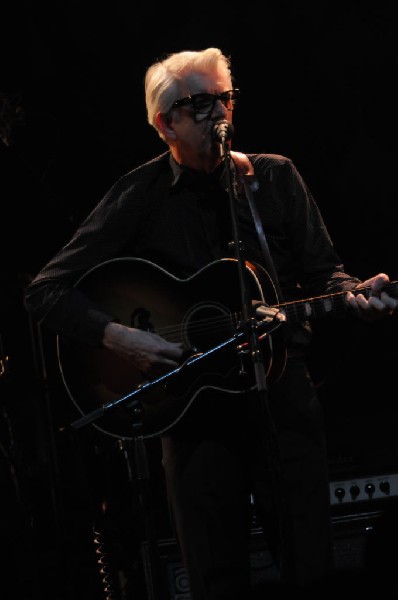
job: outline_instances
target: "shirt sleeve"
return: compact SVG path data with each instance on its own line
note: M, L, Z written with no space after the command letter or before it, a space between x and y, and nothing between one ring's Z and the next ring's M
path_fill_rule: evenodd
M123 255L138 233L141 213L144 208L144 195L131 177L127 175L120 178L78 228L72 238L39 272L26 289L25 294L25 306L34 319L57 333L61 333L96 347L102 345L103 333L107 323L114 320L114 316L105 312L79 290L78 282L86 272L107 260Z
M326 294L353 289L361 280L347 273L343 263L335 248L317 204L308 186L292 161L288 158L278 155L266 155L268 160L260 159L263 164L261 188L268 190L265 201L260 203L260 208L265 227L269 221L272 225L271 238L273 253L281 285L290 300L296 296L309 296Z
M290 231L295 246L294 253L297 258L297 264L302 285L306 292L312 294L327 294L342 291L348 291L360 283L360 279L347 273L341 259L336 250L320 211L307 185L293 163L289 162L293 188L292 211L294 218L291 222L299 224Z

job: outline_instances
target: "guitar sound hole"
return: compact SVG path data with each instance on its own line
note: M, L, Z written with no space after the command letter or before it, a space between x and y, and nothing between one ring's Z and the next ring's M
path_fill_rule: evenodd
M205 351L214 347L233 336L235 332L236 317L222 304L205 302L198 304L192 307L190 311L186 314L182 324L183 330L184 343L187 347L194 348L199 351Z
M131 315L131 320L130 324L132 328L133 327L146 331L154 332L155 330L153 325L150 319L150 312L144 308L140 307L135 309Z

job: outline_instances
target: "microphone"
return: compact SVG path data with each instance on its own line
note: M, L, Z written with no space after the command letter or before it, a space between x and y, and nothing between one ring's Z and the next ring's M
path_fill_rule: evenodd
M233 125L225 119L217 121L213 126L212 133L213 139L221 144L222 144L231 139L233 135L234 131Z

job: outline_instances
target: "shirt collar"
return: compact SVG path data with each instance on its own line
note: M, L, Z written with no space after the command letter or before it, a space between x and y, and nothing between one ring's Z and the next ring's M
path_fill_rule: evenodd
M169 161L173 175L173 179L171 185L172 187L176 185L180 178L183 172L183 168L176 161L171 153L170 152Z
M221 163L211 174L201 172L178 164L170 152L170 158L169 160L173 176L171 187L175 187L180 182L189 184L190 182L198 186L199 188L203 186L213 186L215 185L223 187L222 182L222 176L224 172L224 167Z

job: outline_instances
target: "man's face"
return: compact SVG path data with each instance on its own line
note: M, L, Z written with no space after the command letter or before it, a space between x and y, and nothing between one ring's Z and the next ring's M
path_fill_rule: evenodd
M173 139L167 140L178 163L197 169L210 172L216 167L220 160L220 145L212 138L212 129L215 122L221 119L225 119L232 123L232 113L221 99L217 99L212 110L206 115L206 109L201 113L202 97L197 97L198 103L189 103L173 108L171 112L171 126L173 130ZM226 78L216 73L212 74L194 73L185 83L183 90L182 98L204 93L219 95L231 89L232 87L230 78Z

